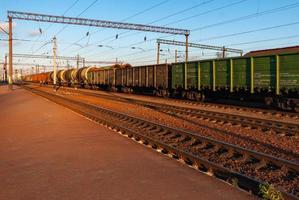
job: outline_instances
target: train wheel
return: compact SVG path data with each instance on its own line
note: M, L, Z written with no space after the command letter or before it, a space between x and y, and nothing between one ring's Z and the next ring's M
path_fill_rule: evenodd
M205 100L205 95L203 94L201 94L201 101L204 102Z
M183 98L187 98L187 95L185 91L182 91L181 94L182 99Z
M194 97L195 95L195 100L197 101L201 101L202 98L200 93L195 93Z
M162 90L162 95L164 98L168 97L168 93L167 90Z
M186 97L188 100L192 100L192 93L190 92L186 92Z
M271 97L265 97L265 103L267 106L271 106L273 103L273 98Z
M290 110L290 108L286 102L282 102L281 105L281 109L287 111L285 110Z

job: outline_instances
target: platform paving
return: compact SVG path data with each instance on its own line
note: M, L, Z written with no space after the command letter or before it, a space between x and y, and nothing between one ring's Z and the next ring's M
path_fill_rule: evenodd
M187 200L198 199L254 199L250 195L214 178L201 173L186 166L151 149L139 144L85 118L65 108L29 92L19 88L9 91L6 86L0 86L0 200L27 199L31 200L50 199L80 199L84 200L91 199L134 199L138 200L153 199L183 199Z

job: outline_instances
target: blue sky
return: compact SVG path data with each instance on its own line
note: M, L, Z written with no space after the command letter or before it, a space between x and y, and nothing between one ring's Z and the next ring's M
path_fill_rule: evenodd
M292 23L299 22L299 1L291 0L190 0L186 1L176 0L99 0L79 17L106 20L148 24L157 21L151 25L166 25L170 27L191 29L190 42L238 48L247 51L259 49L299 45L299 24L285 25ZM156 58L156 38L172 39L184 41L184 36L177 36L145 32L108 29L101 28L69 25L58 34L56 33L66 25L16 20L14 24L13 37L17 39L27 39L32 41L26 42L14 41L14 53L52 54L52 48L51 44L40 47L52 39L55 34L58 42L58 54L65 56L74 56L78 54L89 60L99 60L112 61L116 59L137 65L154 63ZM32 0L0 0L0 26L6 29L7 10L21 11L46 14L61 15L76 1L72 0L59 1L55 0L48 1ZM161 60L173 61L176 48L182 59L184 48L165 45L161 45L162 53ZM96 0L78 0L75 4L64 16L77 16ZM215 56L217 52L191 48L190 53L190 59L201 59ZM0 41L0 61L4 59L4 54L8 51L6 41ZM52 64L48 61L15 58L15 62L34 62L44 64ZM228 35L271 27L279 26L283 27L225 37L220 36ZM8 39L4 33L0 32L0 39ZM44 33L39 34L39 27ZM115 40L116 33L120 37ZM143 42L145 36L148 40ZM59 64L64 65L63 60ZM282 9L272 10L283 7ZM87 32L91 33L86 36Z

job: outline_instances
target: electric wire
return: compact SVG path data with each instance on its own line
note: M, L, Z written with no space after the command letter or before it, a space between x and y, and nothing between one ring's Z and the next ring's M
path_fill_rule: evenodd
M64 12L62 15L63 15L63 16L73 8L80 0L75 0ZM44 33L48 31L49 29L53 24L49 24L43 32L44 32ZM32 55L33 54L37 52L33 51L34 45L34 43L32 47L31 46L32 51ZM40 38L41 36L41 34L37 40L37 42Z
M123 20L120 21L123 22L127 21L127 20L142 14L160 6L170 1L168 0L164 0L160 2L159 3L152 6L136 13L123 19ZM63 51L64 51L73 45L81 41L85 38L87 37L85 36L84 36L79 39L80 40L75 41L72 45L70 45L63 49ZM90 34L94 34L104 30L105 29L100 29L96 31ZM77 50L74 51L79 51L81 48ZM100 42L99 40L97 43Z
M201 39L202 40L196 40L199 41L205 41L214 40L222 38L232 37L242 35L244 34L255 33L257 32L270 30L278 28L290 26L297 25L299 24L299 21L295 22L289 23L277 25L263 28L250 30L236 33L229 34L217 36L210 37Z
M299 6L299 3L293 3L295 4L290 4L276 8L267 10L259 13L255 13L253 14L240 17L231 19L230 20L226 20L221 22L212 24L198 28L192 29L191 32L195 32L196 31L205 29L217 26L223 25L224 22L225 24L248 19L255 17L261 16L263 15L270 14L274 13L291 9ZM167 37L171 37L169 36L164 36Z
M236 18L228 20L224 20L224 21L200 27L193 29L192 28L192 32L209 28L235 22L244 20L249 19L254 17L258 17L264 15L282 11L291 9L299 6L299 3L294 3L296 4L291 4L284 6L268 10L261 12L259 12L252 14ZM252 33L260 31L264 31L287 26L295 25L299 24L299 22L296 22L292 23L285 24L269 27L258 29L235 33L220 36L208 37L210 38L201 39L200 41L216 39L227 37L231 37L239 35ZM246 42L233 44L231 45L240 45L256 43L263 42L278 40L285 38L288 39L287 37L298 37L295 35L291 36L284 37L276 38L275 38L264 40ZM142 42L138 42L137 44L140 44L144 42L143 40ZM127 54L122 56L130 56L130 54ZM243 2L247 0L242 0L244 1L237 1L239 2ZM148 41L152 41L156 39L150 39L152 40L148 40ZM127 46L128 47L132 46L132 44ZM171 36L167 36L165 37L169 37ZM183 18L186 19L188 18ZM175 22L170 22L173 23ZM141 53L143 52L138 52ZM132 54L135 55L137 54Z
M95 2L96 4L98 0L94 0L91 4L90 3L88 7L87 7L76 16L77 17L81 16L83 14L94 5L95 5ZM56 31L55 37L59 34L64 30L66 29L68 25L63 26L57 33ZM35 53L46 46L48 43L46 43L39 48L39 49L34 52ZM46 52L42 53L44 54L48 54L50 52L48 51Z
M293 3L295 4L291 4L276 8L268 10L261 12L248 15L236 18L230 19L231 20L226 20L212 24L196 28L190 30L193 32L200 31L198 30L203 30L209 28L215 27L216 26L220 26L231 23L239 21L241 21L264 15L274 13L291 9L299 6L299 3Z
M208 0L210 1L205 1L198 4L194 5L190 7L165 16L157 19L149 23L146 24L149 25L150 25L159 21L161 21L169 18L180 14L196 8L198 7L212 2L216 0ZM108 38L102 39L98 41L92 43L94 44L89 46L93 46L98 43L100 43L107 40L108 39L112 37L110 35ZM122 35L131 31L129 29L118 34L118 36ZM108 44L116 40L113 36L114 39L110 40L104 44ZM137 33L134 33L129 36L134 35ZM83 49L83 48L79 49L76 51ZM87 47L83 47L86 48L88 48Z
M242 1L233 2L235 3L228 4L224 6L209 10L205 12L200 13L193 17L196 17L213 12L218 11L225 8L231 7L233 6L244 2L248 0L240 0ZM191 7L187 9L182 10L166 16L153 21L147 24L151 24L158 21L161 20L171 17L169 16L174 16L176 14L181 14L183 12L189 11L191 9L195 8L199 6L207 3L211 3L213 1L206 1L208 2L201 3ZM122 37L122 38L138 34L140 33L135 33L125 36ZM177 20L173 22L170 23L176 23L174 22L179 21L181 20ZM101 40L99 41L95 42L97 43L103 41ZM164 26L168 25L166 24L162 26ZM114 41L113 39L112 41ZM148 39L147 41L149 41Z
M236 46L243 45L252 44L266 42L281 40L296 38L298 38L299 36L299 35L289 35L291 36L279 37L273 38L261 40L249 41L250 42L235 43L229 45L231 46Z
M205 1L198 4L192 6L188 8L176 12L165 16L157 19L148 23L147 24L147 25L151 25L155 23L169 18L183 13L189 11L198 7L212 2L216 0L208 0L210 1ZM132 31L128 30L125 30L127 31L124 31L118 34L119 36ZM101 42L106 40L110 38L112 37L110 37L99 41L97 42ZM115 41L115 39L113 39L107 42L108 43L109 43L113 41ZM137 33L133 33L134 36ZM132 35L131 33L130 37Z
M200 16L208 14L214 12L227 8L228 8L235 5L243 3L249 0L243 0L235 2L222 6L221 6L217 8L212 9L201 13L197 14L187 17L177 20L175 20L164 25L168 26L166 25L176 24L181 22L186 21L190 19L193 19Z
M76 17L79 17L83 14L89 9L93 6L98 2L98 0L94 0L91 4L78 14ZM55 35L56 38L61 32L67 28L67 26L68 26L70 25L66 25L62 27Z

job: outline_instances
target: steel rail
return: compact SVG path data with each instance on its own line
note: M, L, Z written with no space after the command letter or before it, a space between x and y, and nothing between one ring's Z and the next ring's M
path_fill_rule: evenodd
M212 120L215 120L219 122L223 122L245 126L253 128L258 128L263 131L267 131L272 130L279 134L287 136L292 136L299 137L299 125L297 124L265 119L250 117L242 115L223 113L224 112L209 111L201 109L195 108L194 109L183 107L176 106L157 103L141 100L131 99L123 97L111 97L111 98L107 95L92 92L75 90L71 89L73 92L90 95L97 97L102 97L109 98L115 100L122 101L128 103L133 103L145 106L149 106L157 109L161 109L168 113L174 113L179 114L187 116L192 116L198 118L204 118Z
M299 165L291 162L261 153L243 148L227 143L206 137L200 136L189 131L170 127L145 120L97 106L89 104L47 92L25 86L25 88L33 92L53 101L78 112L96 121L103 121L118 130L133 133L133 136L139 140L143 140L147 143L151 143L153 146L161 148L165 152L169 152L176 157L181 157L188 163L195 164L205 171L211 172L217 177L224 177L224 180L235 178L239 180L240 187L245 188L258 195L258 186L264 183L257 177L251 177L246 174L246 170L239 172L232 169L220 165L216 162L224 155L228 158L223 161L236 163L240 165L248 162L253 162L253 165L246 164L246 167L251 167L253 171L265 169L275 171L287 168L288 172L293 175L293 179L298 179L299 173ZM192 152L192 146L198 146L201 151L215 158L214 162L206 158L199 157L196 153L200 154L200 152ZM283 188L279 188L285 197L289 199L298 199L298 197L285 191ZM285 177L280 173L278 172L279 175ZM288 173L284 175L289 177Z

